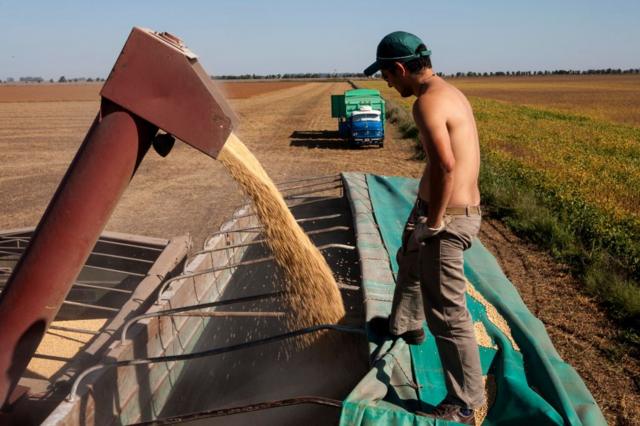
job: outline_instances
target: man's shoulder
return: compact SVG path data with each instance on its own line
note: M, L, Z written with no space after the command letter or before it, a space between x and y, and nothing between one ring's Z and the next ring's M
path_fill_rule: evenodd
M419 113L425 115L439 115L447 109L447 105L451 96L451 94L446 86L438 86L431 88L418 96L415 101L413 107L414 114Z
M454 86L445 81L441 81L437 86L432 87L424 93L418 96L414 104L414 112L433 113L440 115L441 114L454 113L460 106L461 101L468 102L464 94Z

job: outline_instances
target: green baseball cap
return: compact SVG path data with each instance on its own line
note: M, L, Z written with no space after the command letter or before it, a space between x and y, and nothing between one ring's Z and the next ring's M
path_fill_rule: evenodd
M413 34L402 31L397 31L389 34L384 37L377 46L376 61L364 70L364 75L371 76L381 69L381 64L392 62L405 62L422 57L426 57L431 55L431 51L426 48L426 46L420 38Z

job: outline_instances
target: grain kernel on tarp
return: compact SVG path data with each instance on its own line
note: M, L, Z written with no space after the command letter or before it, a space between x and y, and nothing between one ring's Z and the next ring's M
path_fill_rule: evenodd
M488 333L484 325L481 321L474 322L474 332L476 340L479 346L484 346L482 347L497 349L496 345L494 343Z
M511 342L515 351L520 351L520 348L512 337L511 330L507 322L501 314L499 314L495 307L487 301L481 293L477 291L471 282L467 280L467 291L471 297L472 297L482 304L485 308L489 320L500 329Z
M488 412L495 402L496 392L497 391L495 377L494 375L488 375L483 377L484 384L485 402L481 407L474 410L475 425L481 425L488 413Z

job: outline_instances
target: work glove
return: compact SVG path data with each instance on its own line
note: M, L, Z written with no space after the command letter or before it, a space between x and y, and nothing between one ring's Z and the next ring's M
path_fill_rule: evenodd
M424 241L435 236L439 234L446 229L447 225L450 224L453 219L451 216L445 215L439 226L435 228L428 227L426 223L418 223L413 234L416 241L420 244L424 243Z

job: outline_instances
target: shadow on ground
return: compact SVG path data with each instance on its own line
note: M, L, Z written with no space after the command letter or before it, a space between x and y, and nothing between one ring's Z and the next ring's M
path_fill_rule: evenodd
M290 146L299 147L306 147L310 149L314 148L327 149L339 149L344 150L355 149L346 140L340 137L338 131L332 130L315 130L313 131L294 131L290 136L291 139Z

